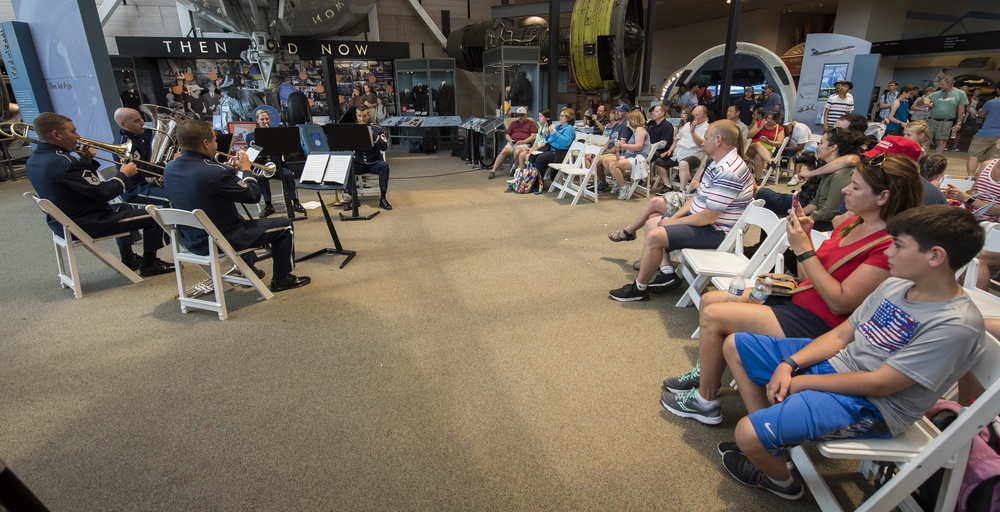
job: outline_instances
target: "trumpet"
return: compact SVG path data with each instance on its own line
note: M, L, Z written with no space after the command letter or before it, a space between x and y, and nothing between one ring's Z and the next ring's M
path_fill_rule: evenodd
M131 141L127 141L121 144L111 144L80 137L77 142L77 151L81 152L85 147L90 147L111 153L119 157L120 162L99 156L94 156L95 159L120 165L132 162L163 170L164 166L131 157L132 145ZM27 136L29 130L33 130L32 125L24 122L5 122L0 124L0 137L13 138L35 143L42 142L38 139ZM161 179L163 174L150 171L146 169L137 168L138 171Z
M277 168L273 162L269 162L265 164L259 164L254 162L250 162L251 172L256 175L266 178L271 178L276 174ZM233 155L219 151L217 151L214 156L215 160L220 163L233 158Z

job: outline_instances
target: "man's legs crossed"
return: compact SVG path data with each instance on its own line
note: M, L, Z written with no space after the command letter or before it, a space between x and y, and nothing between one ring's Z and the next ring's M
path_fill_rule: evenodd
M512 153L513 149L513 143L507 143L502 149L500 153L497 156L490 174L491 177L494 176L498 168L505 162L507 157Z

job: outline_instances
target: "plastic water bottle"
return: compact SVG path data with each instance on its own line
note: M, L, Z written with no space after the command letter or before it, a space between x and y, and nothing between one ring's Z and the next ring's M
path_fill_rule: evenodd
M739 302L746 287L744 278L743 278L742 274L737 274L730 283L728 290L729 295L728 300L730 302Z
M765 282L757 285L751 292L749 298L749 303L761 304L772 294L772 285L773 281L770 277L766 277Z

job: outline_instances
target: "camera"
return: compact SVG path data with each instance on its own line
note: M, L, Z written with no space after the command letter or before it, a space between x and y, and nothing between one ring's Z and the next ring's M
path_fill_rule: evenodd
M826 164L825 161L817 157L816 152L816 146L806 146L801 152L792 157L792 162L804 164L811 169L815 169Z

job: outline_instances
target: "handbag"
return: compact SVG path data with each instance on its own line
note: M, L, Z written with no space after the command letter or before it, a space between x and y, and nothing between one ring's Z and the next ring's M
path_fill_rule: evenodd
M758 286L764 283L767 278L771 278L772 296L787 297L793 294L798 284L796 278L788 274L774 273L765 273L758 275L756 282Z
M756 285L763 283L767 277L771 277L772 281L772 296L790 296L810 289L815 286L811 283L804 286L798 287L796 278L788 274L774 273L765 273L758 276L756 280ZM888 239L892 239L890 235L885 235L853 251L836 262L827 269L827 273L831 274L852 259L863 252L876 245Z

